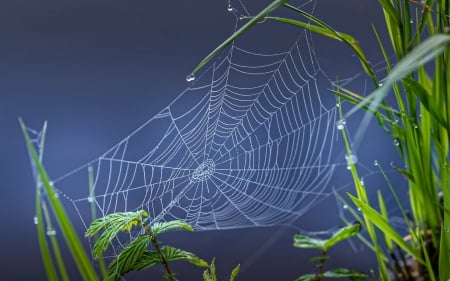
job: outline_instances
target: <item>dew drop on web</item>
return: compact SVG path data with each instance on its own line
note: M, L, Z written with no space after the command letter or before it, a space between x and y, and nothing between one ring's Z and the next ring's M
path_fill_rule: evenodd
M194 74L190 74L186 77L186 81L189 82L191 82L195 80L195 75Z

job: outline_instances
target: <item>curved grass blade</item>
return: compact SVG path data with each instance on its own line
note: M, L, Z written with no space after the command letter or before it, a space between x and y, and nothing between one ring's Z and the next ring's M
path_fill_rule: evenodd
M215 49L200 62L194 69L191 73L192 76L201 69L205 65L221 52L224 49L232 43L232 42L243 34L253 26L266 17L270 13L276 9L289 1L290 0L276 0L267 6L259 13L254 17L251 18L248 22L235 32L227 39Z

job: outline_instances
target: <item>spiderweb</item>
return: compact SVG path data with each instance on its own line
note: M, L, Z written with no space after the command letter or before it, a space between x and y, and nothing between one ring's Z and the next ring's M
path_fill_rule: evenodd
M68 201L73 215L78 216L85 230L89 225L94 212L97 217L116 212L145 210L149 212L152 221L184 220L198 230L231 229L260 226L289 225L321 201L333 194L330 182L337 169L345 169L347 164L338 132L346 126L344 120L338 120L338 108L335 97L328 90L336 85L325 73L318 62L310 33L304 30L294 43L286 49L278 52L257 52L241 47L238 41L216 59L204 73L195 79L188 77L189 87L166 107L98 158L53 181L61 200ZM86 171L89 166L93 171L93 185L88 189Z

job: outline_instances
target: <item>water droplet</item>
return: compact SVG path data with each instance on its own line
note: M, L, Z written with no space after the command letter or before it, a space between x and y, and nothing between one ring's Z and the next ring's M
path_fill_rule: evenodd
M412 24L415 22L411 19L410 22Z
M89 196L87 199L88 202L90 203L94 202L94 197L93 196Z
M49 184L52 186L54 186L54 182L53 181L49 181Z
M364 185L364 178L361 177L360 182L361 185Z
M55 192L54 195L55 198L59 198L59 193Z
M399 146L400 144L399 140L398 139L394 139L393 143L395 146Z
M50 230L47 230L46 234L48 235L46 236L52 236L56 235L56 231L52 229L48 229Z
M358 207L357 209L360 213L361 212L361 208Z
M379 164L378 160L374 160L373 164L376 166L379 166Z
M381 82L379 82L378 86L381 87L383 86L383 83Z
M357 163L357 156L353 154L348 154L350 155L346 155L345 158L347 162L348 166L349 165Z
M348 209L348 205L344 204L346 205L343 205L343 209Z
M393 122L394 124L398 124L399 123L399 119L395 119Z
M414 123L413 126L414 129L418 129L418 125Z
M338 103L337 102L336 107L340 107L340 104Z
M36 226L39 222L38 217L36 216L34 216L33 221L35 225L36 223Z
M229 4L227 10L230 12L234 11L233 10L233 9L231 5L232 4Z
M337 121L336 126L338 130L342 130L344 129L346 124L346 120L344 119L340 119L342 120Z
M191 82L195 80L195 75L194 74L190 74L186 77L186 81L189 82Z

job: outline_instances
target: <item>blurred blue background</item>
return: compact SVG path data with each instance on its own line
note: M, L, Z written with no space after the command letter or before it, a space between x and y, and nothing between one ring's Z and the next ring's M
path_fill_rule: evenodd
M1 0L0 5L0 104L1 152L0 165L1 189L0 202L1 248L0 264L3 280L46 280L41 262L33 219L34 213L34 184L28 156L17 120L21 116L29 127L39 129L46 119L49 125L44 163L50 177L57 177L97 157L161 110L187 87L186 76L204 57L233 31L236 18L227 11L228 2L207 0L187 1L162 1L74 0L52 1ZM242 272L237 280L293 280L301 274L314 270L314 265L308 263L308 257L315 253L292 248L292 235L297 231L283 227L272 227L166 235L165 242L180 245L209 260L215 255L219 276L224 278L237 263L241 263ZM354 35L372 59L376 60L380 58L370 24L380 25L381 12L376 1L365 0L337 1L318 0L314 14L338 29ZM347 77L362 71L358 61L344 46L323 38L316 38L315 48L323 68L330 77ZM370 164L375 158L384 163L398 160L393 152L392 142L379 130L373 129L357 153L360 159ZM323 214L339 212L335 199L330 199L317 206L301 219L301 228L313 231L325 230L344 224L336 217ZM369 250L354 251L350 244L345 243L333 250L330 263L351 267L367 272L374 264ZM273 33L260 34L257 26L242 43L252 47L252 38L263 38L266 45L278 44L284 38L291 43L296 32L292 27L273 24ZM200 279L201 270L179 264L174 270L180 272L180 280ZM154 270L148 273L132 275L126 280L141 280L143 276L161 276L162 272ZM252 14L269 1L261 1L260 5L248 6ZM349 123L350 129L358 125ZM363 92L363 80L360 85Z

